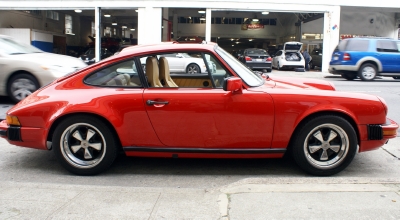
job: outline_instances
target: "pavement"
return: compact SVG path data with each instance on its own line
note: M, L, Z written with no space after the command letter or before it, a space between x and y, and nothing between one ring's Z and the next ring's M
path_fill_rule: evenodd
M0 178L0 219L208 219L220 219L224 220L237 219L375 219L400 219L400 175L395 175L377 179L372 177L356 178L307 177L303 178L289 177L278 177L273 176L265 178L245 178L225 185L213 187L171 186L162 187L149 185L145 186L107 184L107 182L99 182L90 177L83 177L88 184L80 184L72 180L61 183L55 180L33 181L28 178L13 180ZM385 157L397 172L400 167L400 136L390 142L382 148L382 152L388 152ZM299 72L281 71L270 75L277 75L322 78L330 75L319 72ZM11 155L19 152L0 138L0 146L12 149L2 153ZM6 165L11 163L6 158L0 156L0 170L9 169ZM0 105L0 116L7 109L7 105ZM17 166L25 161L12 161L12 166ZM119 182L124 179L124 175L117 177Z

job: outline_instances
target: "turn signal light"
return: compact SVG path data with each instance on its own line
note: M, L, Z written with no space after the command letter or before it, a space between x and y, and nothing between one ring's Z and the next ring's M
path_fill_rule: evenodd
M383 132L383 136L393 136L397 135L397 130L384 130Z
M21 125L19 121L18 117L9 115L6 115L6 120L7 124L12 125L20 126Z
M247 61L252 61L252 59L250 57L246 56L245 59Z

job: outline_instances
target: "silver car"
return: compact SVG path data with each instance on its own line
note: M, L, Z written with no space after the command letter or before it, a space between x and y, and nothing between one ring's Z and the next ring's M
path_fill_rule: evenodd
M26 97L39 88L50 83L56 79L83 67L88 66L81 59L57 54L48 53L30 45L22 43L8 36L0 35L0 96L9 96L14 102L18 102Z

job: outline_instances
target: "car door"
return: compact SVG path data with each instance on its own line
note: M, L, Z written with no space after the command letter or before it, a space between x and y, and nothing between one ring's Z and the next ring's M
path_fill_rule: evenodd
M216 149L223 148L237 149L244 148L269 148L272 140L272 132L274 120L274 109L272 100L268 94L257 91L250 91L244 90L242 94L233 94L222 89L222 78L232 75L221 64L215 57L211 56L209 61L215 63L216 69L213 74L209 74L210 78L213 83L213 87L209 88L200 87L186 88L168 88L164 87L152 88L148 88L144 90L143 96L149 118L158 137L163 144L169 147L184 148L212 148Z
M382 72L395 72L399 70L398 67L399 66L398 62L399 62L398 58L400 53L399 52L396 42L391 40L377 40L376 44L377 56L377 57L380 61L382 65Z

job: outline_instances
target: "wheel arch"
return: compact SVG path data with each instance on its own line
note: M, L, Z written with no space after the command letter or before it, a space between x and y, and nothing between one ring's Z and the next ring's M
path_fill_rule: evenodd
M289 143L287 149L287 151L291 151L293 141L295 141L294 138L295 135L302 126L303 125L313 118L326 115L337 116L341 117L348 121L350 123L354 130L357 136L356 139L357 139L357 143L360 143L360 132L357 125L355 119L350 116L347 114L343 112L333 111L318 111L320 112L315 112L307 116L300 120L300 121L296 126L291 135Z
M119 143L118 149L121 150L122 150L122 148L121 141L117 132L111 122L110 122L105 118L99 115L91 113L72 113L64 115L63 115L55 120L52 124L47 135L47 141L52 141L52 137L55 131L55 130L60 123L67 118L77 116L89 116L94 117L99 120L106 124L110 129L114 137L116 137L118 140L118 145Z
M357 66L358 66L357 70L359 70L360 69L362 65L367 64L367 63L375 65L377 67L377 71L380 72L382 72L382 66L381 62L377 59L373 57L366 57L362 58L362 59L358 61Z

